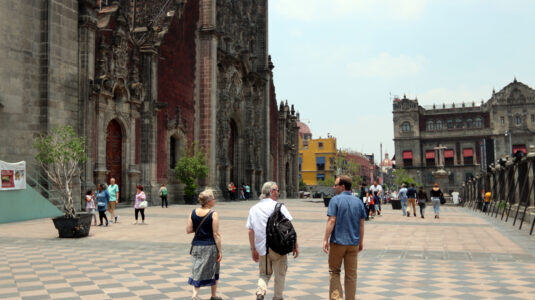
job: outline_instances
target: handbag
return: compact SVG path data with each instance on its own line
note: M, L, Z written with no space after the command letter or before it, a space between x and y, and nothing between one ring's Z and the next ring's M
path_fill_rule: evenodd
M192 254L193 242L196 236L198 231L204 222L213 211L214 210L210 210L203 218L200 223L197 227L195 231L195 232L194 236L192 240L189 254L191 255Z
M441 195L440 198L440 204L445 204L446 203L445 199L443 195Z
M138 206L139 209L143 209L148 207L148 203L145 199L144 201L140 202Z

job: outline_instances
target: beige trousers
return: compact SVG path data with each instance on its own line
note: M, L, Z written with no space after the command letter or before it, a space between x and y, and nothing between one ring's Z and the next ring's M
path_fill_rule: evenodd
M414 198L408 198L408 202L407 215L410 211L410 208L412 205L413 209L413 213L416 214L416 199Z
M330 243L330 247L328 259L330 277L329 290L329 300L344 300L340 277L342 260L344 264L344 288L346 295L346 300L355 300L356 296L357 278L358 250L358 246L349 246Z
M267 257L267 265L266 262L266 256L259 256L259 273L258 288L256 294L259 295L265 295L267 292L267 286L271 276L274 272L275 279L274 284L274 300L283 300L283 292L285 284L285 279L287 268L287 255L281 255L269 249Z

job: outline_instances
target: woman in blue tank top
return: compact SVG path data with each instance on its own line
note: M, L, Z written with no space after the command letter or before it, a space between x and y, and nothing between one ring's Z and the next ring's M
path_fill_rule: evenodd
M219 232L219 218L217 212L212 210L216 201L212 191L208 189L200 193L198 200L202 207L193 210L188 219L186 230L188 234L195 233L192 243L191 254L193 259L191 276L189 278L188 282L193 288L193 294L192 299L199 299L198 295L200 287L205 286L211 286L211 300L220 300L221 298L216 295L217 285L219 277L220 263L222 258L221 239Z

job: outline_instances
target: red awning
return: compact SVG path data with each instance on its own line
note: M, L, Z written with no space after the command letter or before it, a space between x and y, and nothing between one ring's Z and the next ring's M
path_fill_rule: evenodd
M426 151L426 159L434 159L435 157L435 151L433 150L428 150L430 151Z
M513 145L513 154L515 154L518 152L516 151L521 151L525 154L527 154L526 146L524 145Z
M454 156L454 151L451 149L446 149L444 152L444 158L453 158Z
M411 159L413 158L412 153L412 151L404 151L403 154L403 159Z
M463 157L473 157L473 149L469 148L465 148L464 150L463 148Z

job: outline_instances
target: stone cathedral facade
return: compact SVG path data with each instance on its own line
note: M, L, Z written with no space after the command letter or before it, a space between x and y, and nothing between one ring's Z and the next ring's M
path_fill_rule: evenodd
M0 147L0 159L7 161L27 160L32 166L34 150L30 147L33 137L63 124L70 124L87 139L89 159L83 167L78 186L79 192L115 177L120 187L122 201L132 202L136 184L142 184L153 200L157 200L158 187L164 182L168 185L171 202L181 202L182 186L175 178L173 168L189 144L196 141L206 152L210 173L201 184L224 193L229 182L251 184L253 196L259 194L263 182L269 180L278 181L282 197L296 197L298 185L298 130L294 105L277 101L273 79L273 67L268 51L267 21L268 13L267 0L120 0L57 0L28 2L9 0L0 4L0 23L7 38L0 41L0 48L5 55L0 75L5 79L0 85L0 137L5 141L13 141Z

